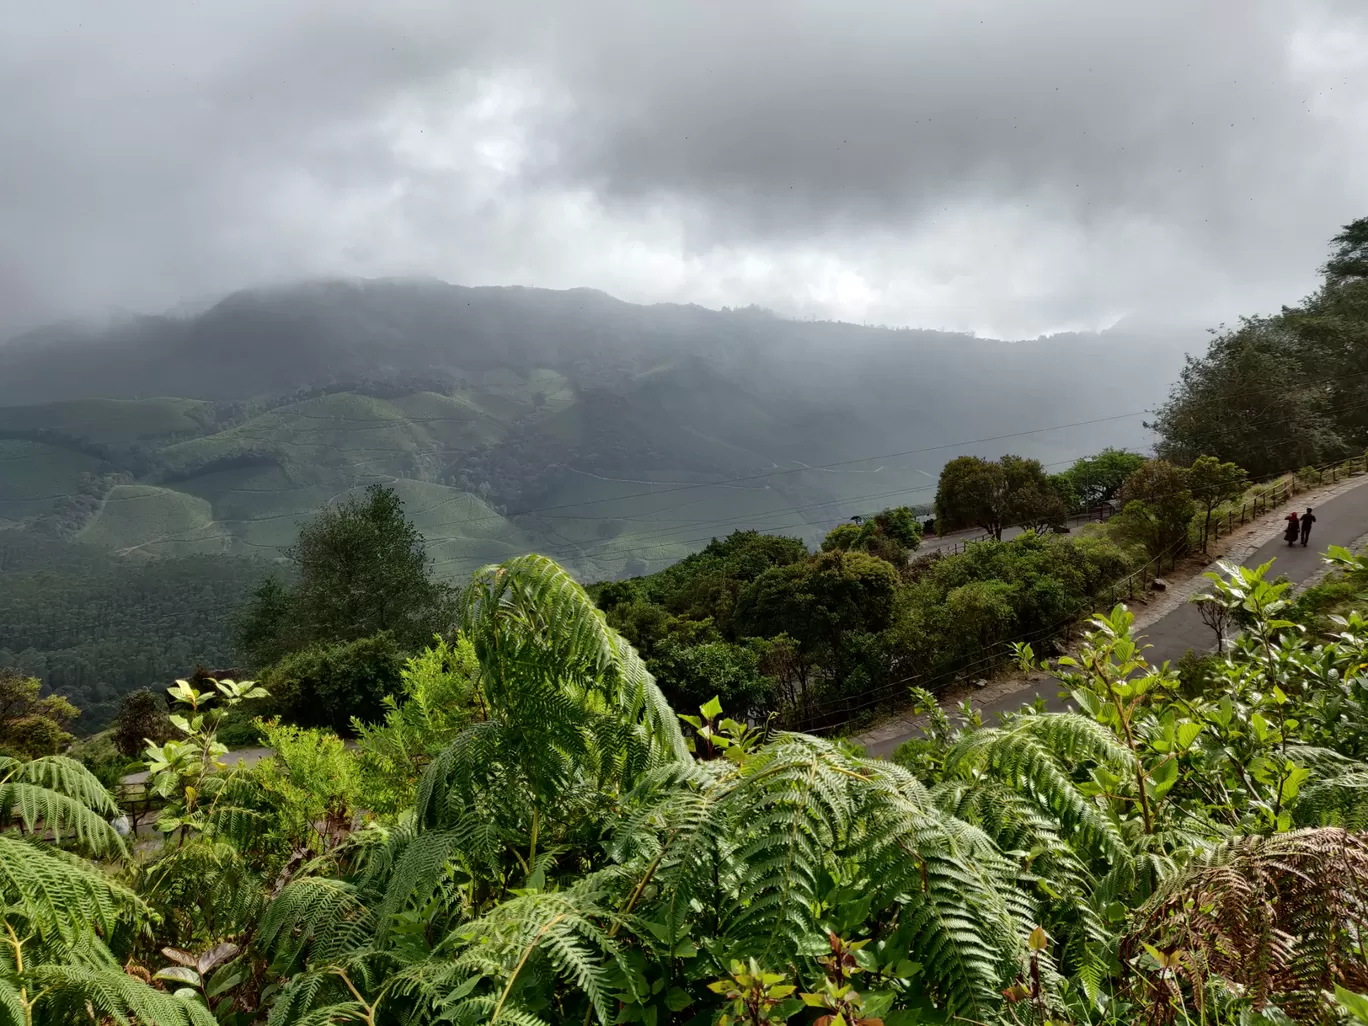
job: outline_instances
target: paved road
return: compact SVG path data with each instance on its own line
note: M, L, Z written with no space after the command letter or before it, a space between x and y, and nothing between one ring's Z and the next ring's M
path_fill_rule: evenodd
M1301 584L1323 567L1321 553L1332 544L1347 546L1368 533L1368 484L1349 490L1315 507L1316 520L1307 549L1296 546L1289 548L1280 536L1257 549L1242 565L1256 567L1270 560L1275 560L1269 576L1285 575L1296 584ZM1145 656L1153 663L1175 662L1190 649L1204 652L1214 649L1215 639L1212 630L1203 623L1197 607L1184 603L1142 631L1150 647ZM1059 698L1059 688L1050 682L1035 690L1023 690L981 708L985 722L994 722L997 713L1011 711L1031 702L1038 695L1045 698L1050 709L1057 711L1067 708L1065 701ZM916 733L910 733L868 745L867 752L874 756L886 756ZM1299 511L1306 507L1288 506Z

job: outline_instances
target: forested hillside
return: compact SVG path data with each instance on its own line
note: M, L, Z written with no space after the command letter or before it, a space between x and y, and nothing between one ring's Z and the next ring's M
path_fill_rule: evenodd
M10 955L0 960L0 1022L258 1026L650 1023L851 1026L1241 1023L1256 1026L1368 1022L1366 759L1368 752L1368 624L1361 612L1368 556L1331 546L1327 580L1296 600L1271 565L1212 573L1202 608L1238 635L1220 653L1157 668L1146 661L1130 610L1103 597L1132 567L1209 546L1223 514L1292 487L1296 474L1259 484L1221 448L1186 462L1108 448L1056 469L1021 454L944 460L931 503L940 528L976 527L986 536L957 552L925 551L924 520L908 505L890 505L833 527L819 541L738 529L656 573L584 587L550 557L523 553L455 579L440 566L405 483L376 481L338 493L277 543L280 560L116 548L98 534L115 504L177 491L167 456L255 443L261 419L341 395L349 410L400 409L414 391L357 387L232 408L179 401L155 406L160 436L129 427L83 449L59 433L21 440L87 455L112 487L0 533L7 592L3 616L31 641L17 656L96 681L67 694L107 712L113 699L102 664L125 659L131 682L164 674L166 661L239 661L122 697L112 732L72 744L79 709L30 673L0 670L0 888ZM1023 708L990 725L971 714L952 724L929 689L946 676L1008 663L1054 675L1078 711ZM923 710L928 726L886 761L866 759L850 744L783 727L840 728L824 710L876 694ZM146 648L147 608L192 617L212 643L170 633ZM36 644L45 614L71 629L60 665ZM228 744L264 743L271 754L255 764L227 764ZM1101 503L1115 515L1069 530L1070 513ZM327 446L301 441L300 467L326 467ZM1082 616L1087 628L1066 656L1052 646ZM76 624L69 609L84 601L101 615ZM1354 439L1348 419L1335 424L1340 452Z
M940 464L966 450L997 456L1004 443L970 441L1012 434L1011 449L1061 466L1107 442L1143 442L1142 411L1176 373L1181 339L1151 340L1142 348L1125 331L1007 343L949 334L782 320L762 312L626 304L587 290L465 289L435 281L332 282L236 294L195 315L133 319L98 329L55 326L0 344L0 421L0 547L8 552L0 631L0 663L10 662L78 699L90 724L105 721L113 698L135 684L234 659L227 628L212 616L237 601L284 552L308 517L379 482L393 489L423 535L439 578L454 582L484 563L535 550L553 555L587 582L658 571L736 529L755 529L794 536L814 547L835 523L896 504L930 508ZM1097 374L1132 384L1124 410L1089 384ZM1044 433L1033 429L1093 421Z

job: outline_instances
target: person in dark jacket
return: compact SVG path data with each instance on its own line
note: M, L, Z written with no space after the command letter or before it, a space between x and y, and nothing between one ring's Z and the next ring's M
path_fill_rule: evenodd
M1307 546L1312 526L1316 520L1311 508L1307 508L1305 513L1300 517L1300 539L1302 548Z
M1285 518L1287 525L1283 537L1290 547L1294 545L1297 541L1299 536L1299 522L1298 515L1294 510Z

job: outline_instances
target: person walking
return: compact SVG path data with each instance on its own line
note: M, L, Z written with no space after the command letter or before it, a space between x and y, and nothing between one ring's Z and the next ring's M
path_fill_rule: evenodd
M1307 546L1312 526L1316 520L1311 508L1308 507L1300 519L1300 539L1302 548Z
M1284 539L1290 547L1296 544L1300 531L1298 515L1294 510L1286 517L1287 525L1284 534Z

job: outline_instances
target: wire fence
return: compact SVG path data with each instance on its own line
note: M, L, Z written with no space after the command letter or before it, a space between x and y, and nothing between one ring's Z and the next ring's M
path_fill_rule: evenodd
M1066 639L1077 627L1081 618L1101 607L1110 609L1120 602L1143 598L1166 571L1171 573L1193 544L1191 536L1181 539L1132 572L1098 590L1066 616L1052 624L993 643L972 656L963 657L935 671L904 677L857 694L831 697L809 701L803 700L779 716L779 724L786 729L818 734L837 733L869 717L873 712L907 705L910 687L920 686L934 695L973 676L997 669L1013 656L1017 642L1039 647ZM1232 504L1211 519L1209 543L1281 505L1309 488L1368 473L1368 453L1348 459L1255 483L1237 508ZM958 544L957 552L967 551L968 546L993 539L990 534ZM941 556L952 553L940 549Z

